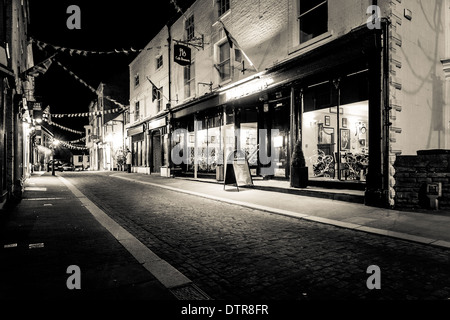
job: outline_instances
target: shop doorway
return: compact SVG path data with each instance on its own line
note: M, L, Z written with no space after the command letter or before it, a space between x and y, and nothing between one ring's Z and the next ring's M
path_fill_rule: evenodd
M152 173L160 173L161 168L162 164L162 150L161 139L161 135L159 131L155 131L152 135Z

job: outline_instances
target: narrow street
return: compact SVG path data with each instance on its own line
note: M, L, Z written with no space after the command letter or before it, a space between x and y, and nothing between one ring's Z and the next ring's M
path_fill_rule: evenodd
M193 281L198 287L215 300L318 300L322 299L443 300L450 298L450 280L448 276L450 265L449 250L297 219L225 203L116 178L113 172L101 173L85 172L57 173L69 181L107 214L155 253ZM381 290L369 290L366 283L370 276L367 272L368 266L378 266L381 271ZM317 206L324 200L317 199Z

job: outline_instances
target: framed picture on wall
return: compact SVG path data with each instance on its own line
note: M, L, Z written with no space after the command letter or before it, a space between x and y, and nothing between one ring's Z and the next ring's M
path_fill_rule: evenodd
M325 116L325 126L328 127L330 126L330 116Z
M347 118L342 118L342 126L343 128L347 128Z
M334 142L334 128L325 128L324 129L323 124L319 124L318 140L318 144L333 144Z
M346 151L350 150L351 144L350 134L350 130L348 129L340 129L340 150L342 151Z

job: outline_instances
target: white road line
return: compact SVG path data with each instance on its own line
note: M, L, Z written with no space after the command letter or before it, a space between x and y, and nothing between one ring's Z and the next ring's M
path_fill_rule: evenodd
M147 247L122 227L111 218L91 201L71 183L66 179L59 176L58 177L82 203L87 208L100 224L108 230L140 263L168 289L189 285L193 285L192 281L164 260L160 258Z

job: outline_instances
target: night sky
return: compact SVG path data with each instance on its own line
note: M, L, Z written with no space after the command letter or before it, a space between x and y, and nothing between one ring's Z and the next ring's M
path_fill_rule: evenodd
M30 0L30 24L29 35L34 39L60 47L90 51L101 51L128 50L130 54L118 54L102 55L90 54L86 56L74 54L70 55L69 51L58 53L57 60L92 87L96 89L100 82L106 82L122 73L128 78L128 65L136 57L137 53L131 53L130 49L142 49L169 21L180 16L171 0L149 1L140 1L132 0L116 2L101 0L62 0L56 1ZM52 114L87 112L89 104L96 97L91 91L54 62L46 73L36 78L36 98L43 102L43 107L50 105ZM84 125L88 124L88 117L70 118L53 118L55 122L78 131L84 131ZM71 5L79 6L81 14L81 29L68 29L67 20L73 15L66 10ZM54 53L53 47L47 47L44 52L33 46L34 63L37 64ZM82 136L59 129L54 128L55 137L67 141L77 139ZM176 5L184 9L191 5L193 0L175 0Z

